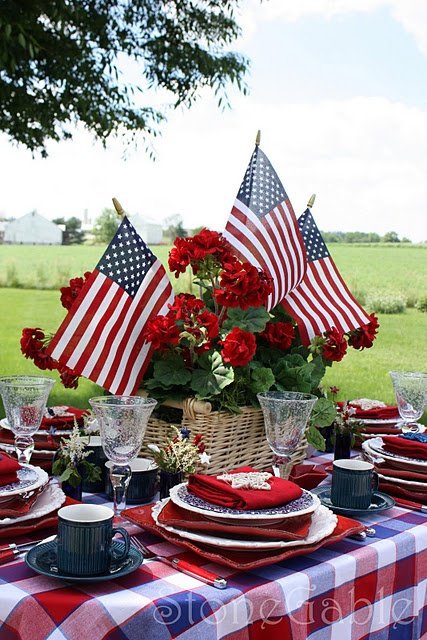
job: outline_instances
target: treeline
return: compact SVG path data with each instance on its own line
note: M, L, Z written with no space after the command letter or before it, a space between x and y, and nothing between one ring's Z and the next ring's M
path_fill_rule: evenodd
M370 232L363 232L355 231L349 232L335 231L331 232L325 231L321 231L322 237L326 243L395 243L411 243L411 240L405 237L400 239L397 233L393 231L388 232L382 236L376 233Z

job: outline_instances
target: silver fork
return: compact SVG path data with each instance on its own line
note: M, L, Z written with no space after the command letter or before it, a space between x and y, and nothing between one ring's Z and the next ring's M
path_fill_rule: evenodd
M183 573L214 587L219 589L223 589L227 587L227 582L224 578L205 569L189 562L178 558L170 558L153 553L135 536L131 536L130 539L134 547L141 551L145 558L159 561L164 563Z

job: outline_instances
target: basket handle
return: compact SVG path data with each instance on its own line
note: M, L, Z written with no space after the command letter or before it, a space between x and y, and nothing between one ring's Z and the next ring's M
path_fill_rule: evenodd
M197 399L192 396L181 401L179 400L167 399L160 404L165 406L182 410L184 417L191 420L195 420L196 414L209 415L212 410L212 406L209 402ZM140 389L136 392L138 396L147 397L149 393L144 389Z

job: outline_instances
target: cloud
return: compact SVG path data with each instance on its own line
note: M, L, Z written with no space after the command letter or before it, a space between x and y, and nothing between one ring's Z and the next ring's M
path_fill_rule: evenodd
M279 19L289 22L294 22L305 17L316 15L329 20L339 16L357 12L362 13L369 13L379 9L389 9L394 19L402 25L405 30L413 36L419 49L423 54L427 54L427 31L425 27L427 23L427 3L423 0L300 0L296 1L288 0L270 0L261 4L256 0L250 0L247 11L242 15L246 35L251 35L255 30L255 25L261 21L273 21Z
M233 111L218 112L213 100L200 103L190 112L174 113L157 144L158 160L153 164L142 151L130 155L126 162L122 160L120 143L110 145L107 151L93 144L88 134L80 131L75 141L53 145L49 160L32 160L29 153L12 149L4 138L0 143L0 152L9 159L3 170L2 208L9 214L21 215L32 208L49 217L80 215L86 207L93 218L105 207L111 206L111 197L116 196L130 213L138 212L160 221L171 214L180 213L189 228L205 225L219 230L223 229L253 149L257 129L262 128L262 147L280 176L298 215L303 211L312 192L318 193L314 213L319 226L325 230L395 231L416 241L426 240L423 224L427 200L427 156L427 111L381 98L356 97L348 100L324 101L317 104L297 103L266 104L250 102L242 98L235 100Z

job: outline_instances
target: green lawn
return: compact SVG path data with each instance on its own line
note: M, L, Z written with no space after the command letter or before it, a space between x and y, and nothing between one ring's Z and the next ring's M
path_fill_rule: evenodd
M1 245L0 250L0 278L10 286L15 277L19 285L32 283L33 289L0 288L3 337L0 349L0 374L40 373L36 367L20 354L19 341L22 328L39 326L52 333L56 330L66 313L60 303L57 289L67 283L68 278L93 269L103 251L103 247L80 246L70 247L11 246ZM388 402L393 402L393 394L388 372L393 369L408 370L426 370L425 337L427 333L427 315L411 308L401 315L380 315L381 325L379 335L372 349L358 352L351 349L343 361L328 370L324 385L337 385L340 389L339 399L362 397L376 398ZM414 299L427 292L427 246L389 246L331 245L331 252L346 281L355 294L378 290L403 293ZM99 387L82 379L78 390L65 390L60 383L56 384L50 399L51 404L67 403L77 406L87 406L87 399L99 391ZM166 265L169 246L155 246L153 250ZM185 286L181 279L172 282L181 289ZM56 290L46 290L46 286L53 286Z

